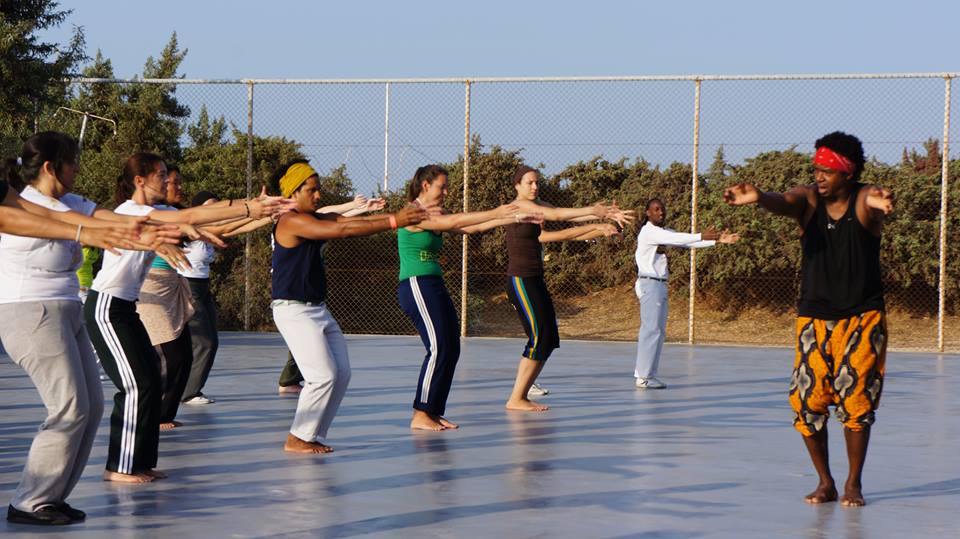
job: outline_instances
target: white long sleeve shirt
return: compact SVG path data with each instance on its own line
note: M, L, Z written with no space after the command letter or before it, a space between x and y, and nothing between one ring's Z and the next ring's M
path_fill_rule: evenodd
M699 248L714 246L716 242L712 240L702 240L701 234L683 233L677 232L671 229L660 227L647 222L641 229L637 237L637 246L635 257L638 269L638 277L652 277L658 279L667 279L669 274L666 254L656 252L660 245L672 247Z

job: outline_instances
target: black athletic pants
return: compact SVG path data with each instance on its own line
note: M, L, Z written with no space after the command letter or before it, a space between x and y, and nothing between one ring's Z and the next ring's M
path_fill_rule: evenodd
M161 390L160 362L136 310L136 303L124 300L91 289L83 309L88 332L104 370L118 390L114 397L106 470L127 474L155 468L158 456Z

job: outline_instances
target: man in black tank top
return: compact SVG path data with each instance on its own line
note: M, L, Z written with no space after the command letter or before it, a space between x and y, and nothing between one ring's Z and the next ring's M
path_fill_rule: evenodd
M751 184L743 183L727 188L723 198L731 205L757 204L772 213L795 219L802 230L801 292L798 304L796 354L790 388L790 403L796 414L794 425L801 433L819 477L819 485L804 500L814 504L837 501L838 493L829 466L826 422L830 406L836 406L836 417L843 423L850 470L840 502L845 506L864 506L861 477L872 425L882 390L887 337L880 263L880 239L884 218L893 211L893 195L882 187L858 183L865 161L862 143L854 136L836 131L817 140L813 165L815 182L780 193L763 193Z

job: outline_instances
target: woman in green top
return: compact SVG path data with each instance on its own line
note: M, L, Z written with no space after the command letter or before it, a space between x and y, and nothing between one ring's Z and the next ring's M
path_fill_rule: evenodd
M426 348L426 353L420 373L411 424L412 429L439 431L459 427L443 417L460 349L458 316L444 283L442 269L439 263L439 253L442 247L442 232L447 231L468 234L518 222L542 222L542 214L518 214L516 206L509 204L488 211L441 215L398 230L398 247L400 262L398 297L400 306L416 327ZM447 192L448 172L438 165L428 165L418 169L408 188L408 198L410 202L424 208L441 207Z

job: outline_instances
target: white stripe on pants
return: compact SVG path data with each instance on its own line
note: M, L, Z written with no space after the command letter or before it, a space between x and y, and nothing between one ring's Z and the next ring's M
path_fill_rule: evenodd
M435 371L438 352L438 341L435 328L426 302L420 289L416 276L408 278L416 305L424 323L428 336L430 356L423 378L422 388L419 397L421 403L427 403L429 395L431 382Z
M635 377L640 378L656 377L665 336L668 311L668 291L666 283L650 279L638 279L635 286L635 291L638 297L640 305L640 323L635 371Z
M281 300L273 302L273 315L277 327L294 357L305 381L303 389L300 393L297 408L290 433L302 440L312 442L325 437L345 394L351 375L346 342L339 326L325 305L294 303Z
M50 301L17 303L0 305L0 316L4 321L0 328L0 335L12 360L27 373L36 387L46 408L47 415L32 443L20 483L10 504L19 510L32 512L47 504L55 504L64 501L78 481L87 462L103 410L103 395L95 356L84 325L79 301Z

